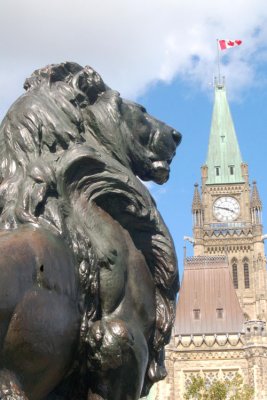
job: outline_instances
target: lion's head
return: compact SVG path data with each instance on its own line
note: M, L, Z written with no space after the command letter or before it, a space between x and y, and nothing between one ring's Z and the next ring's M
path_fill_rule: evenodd
M169 176L169 165L175 153L176 147L180 142L182 136L177 131L151 116L146 111L141 105L122 99L118 93L107 86L97 72L88 66L84 68L74 63L65 63L57 65L53 65L34 72L31 77L26 80L24 87L33 93L37 92L45 85L50 84L51 94L56 89L57 96L60 92L74 107L73 111L68 106L69 115L73 114L74 120L77 124L77 111L81 113L78 119L83 126L80 133L84 134L86 141L93 143L93 137L108 153L113 155L124 165L130 169L143 180L152 180L160 184L165 182ZM52 105L58 102L56 98L50 99Z
M143 107L135 103L122 99L118 93L107 86L97 72L90 67L84 68L77 64L67 62L38 69L25 82L26 93L13 104L3 121L0 130L0 229L13 229L23 224L30 223L52 229L66 238L73 250L80 273L82 287L88 292L88 316L95 317L97 313L97 287L98 260L82 210L80 214L75 202L81 193L85 193L89 205L94 202L118 221L129 231L137 248L143 252L155 279L157 312L154 340L154 359L169 338L174 314L175 299L178 285L176 262L172 240L151 197L136 175L143 180L152 180L162 185L169 177L169 166L182 136L177 131L149 115Z
M117 91L108 90L99 97L97 102L87 110L83 111L90 117L85 120L93 120L97 121L98 133L98 141L101 136L101 143L105 145L106 149L112 154L124 165L143 180L152 180L160 184L166 182L169 176L169 166L175 153L176 147L180 142L182 136L172 128L151 116L147 112L141 105L122 99Z

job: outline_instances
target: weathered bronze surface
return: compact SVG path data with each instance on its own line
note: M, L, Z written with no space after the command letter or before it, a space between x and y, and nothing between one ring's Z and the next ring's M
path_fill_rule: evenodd
M119 93L107 87L99 75L91 68L68 62L36 70L25 83L26 93L11 106L0 127L0 400L97 400L135 400L146 394L153 383L165 376L164 359L164 346L169 340L174 317L175 299L178 288L178 278L175 252L171 237L148 191L137 177L162 184L168 179L170 163L181 138L180 134L170 127L150 116L142 106L122 99Z

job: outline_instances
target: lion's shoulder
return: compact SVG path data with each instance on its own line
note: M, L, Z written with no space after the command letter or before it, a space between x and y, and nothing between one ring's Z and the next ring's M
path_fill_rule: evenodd
M11 276L14 278L22 275L22 279L26 284L31 282L31 280L41 288L52 290L59 294L65 294L69 296L73 299L76 299L78 294L78 275L76 270L74 257L67 244L62 238L49 230L42 228L36 228L28 224L13 230L5 231L0 231L0 245L1 249L0 260L0 270L8 264L12 272ZM10 257L10 252L12 248L12 257Z

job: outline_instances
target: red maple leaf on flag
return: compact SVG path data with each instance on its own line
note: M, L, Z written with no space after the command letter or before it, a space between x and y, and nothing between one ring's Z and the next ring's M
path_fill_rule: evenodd
M218 40L218 43L220 50L224 50L231 47L238 46L242 44L242 41L238 39L239 40Z

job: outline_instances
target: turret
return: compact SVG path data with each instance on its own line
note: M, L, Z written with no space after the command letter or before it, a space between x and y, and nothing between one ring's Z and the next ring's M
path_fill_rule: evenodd
M204 211L201 197L198 189L198 185L197 183L193 186L195 187L194 192L192 205L193 225L193 235L194 237L191 242L193 243L194 249L194 255L203 255L204 253L203 240L203 231L204 215Z

